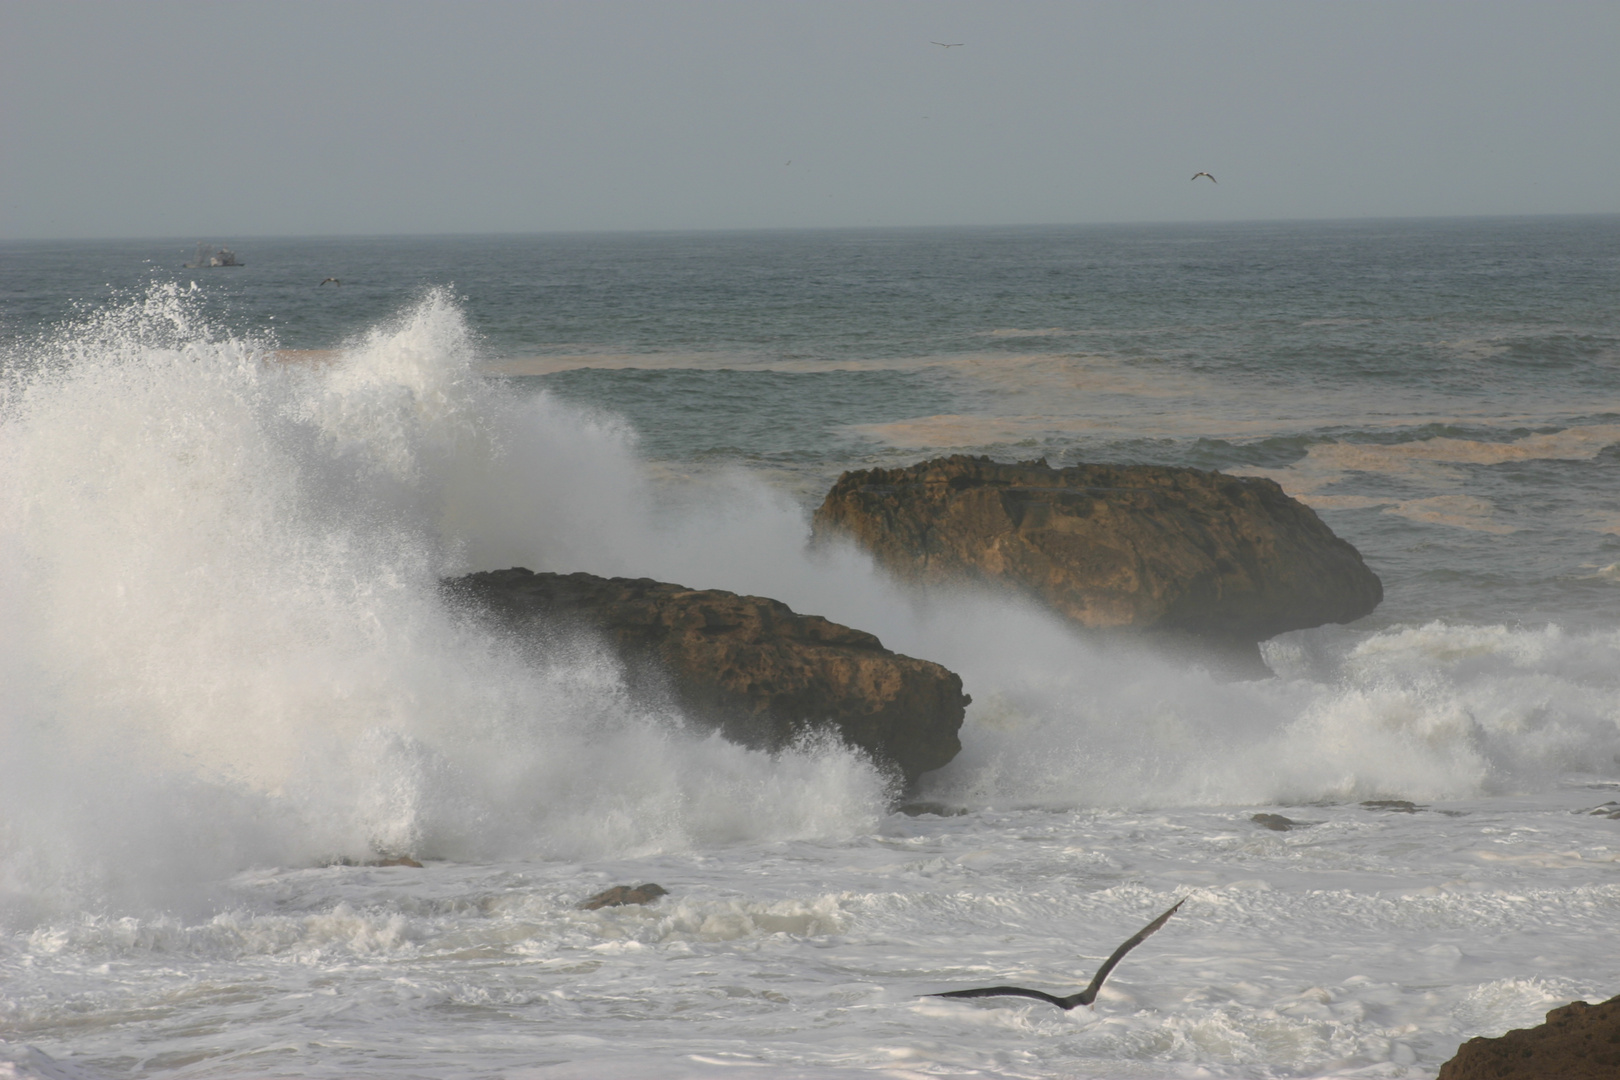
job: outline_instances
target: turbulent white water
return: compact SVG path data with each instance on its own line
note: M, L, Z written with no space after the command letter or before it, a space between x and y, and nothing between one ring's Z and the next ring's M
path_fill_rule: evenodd
M1531 1022L1552 1005L1620 990L1609 940L1620 917L1620 824L1576 812L1620 797L1620 630L1449 623L1295 633L1266 646L1278 678L1232 686L1150 655L1084 644L1043 612L984 595L911 596L850 550L810 551L802 508L741 471L676 484L648 472L623 421L487 382L455 298L438 292L323 362L279 363L270 345L211 331L186 292L170 287L71 325L12 359L0 414L0 926L0 1067L25 1075L709 1076L752 1064L772 1075L1426 1076L1467 1036ZM957 762L926 779L926 796L971 809L958 818L888 816L883 777L845 748L816 743L773 757L686 732L680 716L628 700L619 669L585 642L536 663L440 604L441 575L508 566L637 575L766 595L878 634L890 648L946 663L974 697ZM1119 970L1094 1011L1067 1015L1029 1001L943 1002L919 993L1001 980L1074 990L1115 943L1184 894L1183 911ZM571 903L609 883L658 880L674 894L656 908L575 912ZM405 852L429 862L423 870L336 865ZM1248 818L1277 808L1309 827L1274 834ZM1356 805L1380 798L1431 804L1411 814Z
M624 434L552 407L500 400L469 373L470 352L458 314L437 296L327 369L301 370L269 362L263 350L186 327L184 298L169 295L157 306L184 340L164 341L148 321L104 354L34 378L12 396L5 431L5 531L8 686L6 733L27 749L7 756L7 814L16 824L8 866L25 866L11 892L34 903L75 882L61 900L73 906L135 899L172 904L239 866L411 850L437 857L592 856L870 827L882 790L865 766L839 750L773 760L681 734L676 717L645 714L625 702L617 670L598 655L561 656L541 671L445 612L435 589L439 575L474 565L569 562L594 536L626 531L635 480Z

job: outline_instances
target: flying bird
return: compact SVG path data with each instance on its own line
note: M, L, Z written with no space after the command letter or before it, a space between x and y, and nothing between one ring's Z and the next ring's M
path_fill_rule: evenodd
M1217 183L1216 179L1211 174L1202 171L1195 173L1191 180L1195 180L1200 177L1204 177L1210 179L1212 183Z
M1060 997L1036 990L1010 986L1001 986L960 990L927 995L943 997L965 997L1022 996L1045 1001L1067 1011L1081 1005L1092 1005L1104 981L1124 955L1160 928L1185 901L1184 897L1116 949L1102 965L1086 988L1072 995Z
M320 283L321 287L328 283L330 283L341 286L341 281L334 277L327 277Z
M945 43L934 41L932 43L948 49L952 47L960 47L966 43Z

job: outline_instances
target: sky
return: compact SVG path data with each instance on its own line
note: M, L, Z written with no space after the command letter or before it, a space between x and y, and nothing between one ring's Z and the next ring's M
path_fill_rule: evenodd
M0 238L105 238L1035 224L1594 213L1620 213L1620 8L1619 2L1312 2L903 2L899 0L594 0L561 4L368 0L189 2L0 0Z

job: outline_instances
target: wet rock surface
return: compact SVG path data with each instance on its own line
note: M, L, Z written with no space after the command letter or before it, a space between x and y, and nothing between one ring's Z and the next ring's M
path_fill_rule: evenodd
M1360 805L1367 809L1412 814L1428 809L1426 806L1420 806L1408 800L1390 799L1382 799L1378 800L1364 800Z
M654 883L645 883L637 886L621 885L612 887L599 893L576 905L576 910L596 910L604 907L621 906L629 904L644 905L656 902L660 898L668 894L668 890Z
M1351 621L1370 613L1382 599L1382 584L1351 545L1334 535L1315 513L1268 479L1235 477L1189 468L1095 465L1054 468L1041 461L1006 464L960 455L902 468L848 472L837 481L814 517L817 537L850 536L899 577L926 584L973 582L1007 588L1040 601L1084 627L1149 632L1175 640L1252 644L1287 631Z
M563 575L515 569L472 574L445 582L446 593L456 602L494 617L543 646L549 635L582 631L604 640L625 662L634 693L674 700L693 724L718 728L727 739L755 748L780 750L811 731L826 731L899 771L906 781L947 764L960 750L959 731L969 699L963 692L960 678L940 665L894 653L872 635L811 615L799 615L778 601L717 590L698 590L650 579L607 578L581 573Z
M1256 824L1269 830L1282 832L1309 827L1312 823L1302 822L1291 819L1283 815L1271 813L1257 813L1252 815L1250 820Z
M1546 1023L1533 1028L1512 1030L1498 1038L1475 1037L1462 1045L1455 1056L1441 1067L1437 1080L1617 1080L1620 1076L1620 995L1595 1006L1578 1001L1546 1013Z

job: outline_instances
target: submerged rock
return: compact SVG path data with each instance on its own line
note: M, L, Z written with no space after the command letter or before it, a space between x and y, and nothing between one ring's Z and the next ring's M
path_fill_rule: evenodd
M379 854L376 858L362 861L346 856L332 858L319 864L324 866L365 867L400 867L423 868L424 864L409 855Z
M1365 800L1360 804L1363 808L1392 812L1412 814L1428 809L1426 806L1420 806L1408 800L1390 799L1380 799L1378 800Z
M630 904L644 905L656 902L660 897L668 895L668 891L655 883L645 883L634 887L626 885L615 886L603 891L576 905L576 910L595 910L606 907Z
M1234 660L1259 659L1255 643L1287 631L1354 620L1371 612L1382 599L1382 584L1351 545L1334 535L1307 506L1289 497L1272 480L1173 467L1090 465L1053 469L1044 460L1011 464L960 455L898 469L875 469L844 473L813 518L817 536L849 535L899 577L927 584L976 582L1008 588L1039 601L1084 627L1147 632L1173 642L1230 649Z
M1579 1000L1546 1013L1546 1023L1533 1028L1512 1030L1497 1038L1476 1037L1463 1044L1454 1057L1440 1068L1437 1080L1615 1080L1620 1077L1620 995L1595 1006Z
M1308 827L1309 823L1298 822L1283 815L1268 813L1257 813L1251 816L1251 821L1267 829L1274 831L1290 831L1295 829Z
M542 641L548 632L583 630L600 635L626 663L634 692L671 695L693 723L718 728L731 742L774 751L788 746L807 732L826 731L899 771L907 781L948 763L960 750L958 734L968 702L958 676L939 665L890 652L875 636L810 615L797 614L779 601L718 590L697 590L649 579L605 578L583 573L561 575L518 568L468 575L445 583L449 594Z
M967 808L934 801L915 801L902 804L897 808L900 813L913 817L928 815L943 817L965 816L969 812Z

